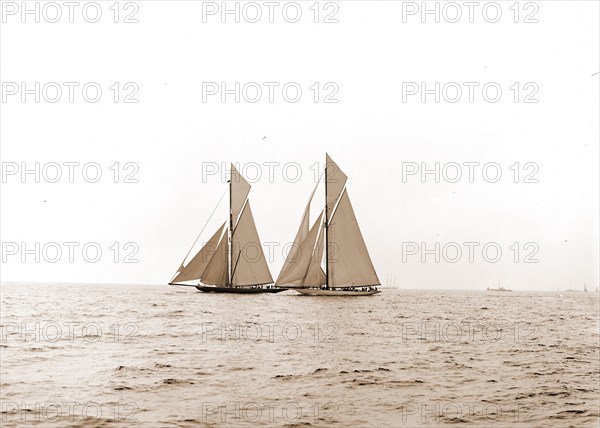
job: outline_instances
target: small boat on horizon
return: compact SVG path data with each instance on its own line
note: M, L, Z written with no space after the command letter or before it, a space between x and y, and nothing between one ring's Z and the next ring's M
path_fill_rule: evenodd
M311 296L367 296L381 293L377 288L380 283L359 227L345 186L347 177L327 153L324 175L325 200L324 207L309 230L311 203L320 181L316 185L305 208L294 243L274 285L295 290L301 294ZM330 254L330 249L334 249L336 254ZM324 256L325 271L322 267L324 252Z
M585 282L583 290L573 289L568 289L564 291L567 292L571 292L569 293L576 292L583 292L587 293L588 291L586 284Z
M200 234L181 263L169 285L191 285L183 282L190 281L200 281L195 286L199 291L213 293L251 294L264 293L277 293L285 290L285 288L273 287L273 280L266 261L253 217L248 196L251 186L231 163L229 186L229 224L226 228L226 221L221 225L209 240L189 262L185 262L195 245ZM251 259L241 252L252 247L256 252Z
M502 287L498 281L498 287L496 288L490 288L489 285L486 289L487 291L500 292L512 292L512 290L508 288L504 288L503 285Z

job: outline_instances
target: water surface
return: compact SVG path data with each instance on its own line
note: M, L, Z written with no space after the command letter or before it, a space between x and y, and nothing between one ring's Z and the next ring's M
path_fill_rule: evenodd
M600 385L599 302L597 293L496 293L457 291L385 290L379 295L361 298L310 297L288 292L272 295L216 295L200 293L191 288L148 285L4 284L2 288L1 396L2 426L288 426L361 426L365 427L462 426L598 426Z

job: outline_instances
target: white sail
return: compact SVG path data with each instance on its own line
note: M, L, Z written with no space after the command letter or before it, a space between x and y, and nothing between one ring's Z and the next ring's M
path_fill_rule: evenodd
M293 242L293 244L285 260L276 283L279 284L283 274L291 269L291 265L295 263L299 253L300 248L309 233L309 220L311 203L319 184L318 181L310 196L302 217L299 228Z
M329 287L357 286L379 285L380 283L371 260L355 216L348 194L346 189L341 198L329 226L328 234L329 244Z
M309 232L309 225L310 221L309 220L310 208L312 200L320 182L317 182L310 196L307 204L304 211L299 229L294 240L294 247L298 248L305 239Z
M325 274L321 266L323 260L324 242L324 225L321 223L320 234L315 249L311 257L310 262L306 276L301 284L306 287L318 287L324 285L326 282Z
M230 198L233 224L235 225L239 215L243 207L250 190L251 186L237 170L233 164L231 164L231 193Z
M210 260L201 278L202 283L208 285L226 286L228 277L228 237L226 233L221 238L220 242L213 256Z
M333 160L326 154L326 177L327 201L326 201L328 213L327 222L331 219L334 206L344 188L347 178L345 174Z
M223 223L209 240L195 256L190 261L186 266L181 265L176 276L172 282L181 282L200 279L213 255L216 251L219 241L226 223Z
M302 286L304 285L303 281L307 275L311 262L319 230L321 225L322 213L321 213L309 232L307 236L298 248L293 259L288 256L285 264L277 280L276 285L295 286ZM322 240L320 245L323 245Z
M232 261L233 277L232 284L235 286L242 286L274 283L266 262L250 206L249 200L244 207L237 225L234 230L233 237Z

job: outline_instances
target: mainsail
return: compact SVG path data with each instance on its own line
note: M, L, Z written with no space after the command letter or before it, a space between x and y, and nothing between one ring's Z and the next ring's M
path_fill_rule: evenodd
M358 224L346 189L343 194L336 210L329 225L329 244L332 250L329 256L329 285L333 287L379 285L380 284Z
M249 200L245 205L237 225L234 230L233 236L232 259L232 285L237 286L259 285L263 284L274 283L265 259L261 244L253 217Z
M175 282L180 282L194 280L200 280L209 262L216 251L217 246L226 223L223 223L209 240L195 256L190 261L187 265L183 266L183 262L179 269L177 275L172 281Z

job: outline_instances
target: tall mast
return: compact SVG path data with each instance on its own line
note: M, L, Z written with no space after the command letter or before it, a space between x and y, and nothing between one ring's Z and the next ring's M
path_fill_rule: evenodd
M232 188L233 172L233 168L230 169L229 192L229 239L228 262L228 277L227 286L232 286L232 268L233 242L233 227L232 204Z
M325 272L326 284L326 288L329 289L329 271L328 267L329 263L329 255L328 224L328 209L327 204L328 206L327 193L327 160L326 158L325 171L325 228L325 241L326 267Z

